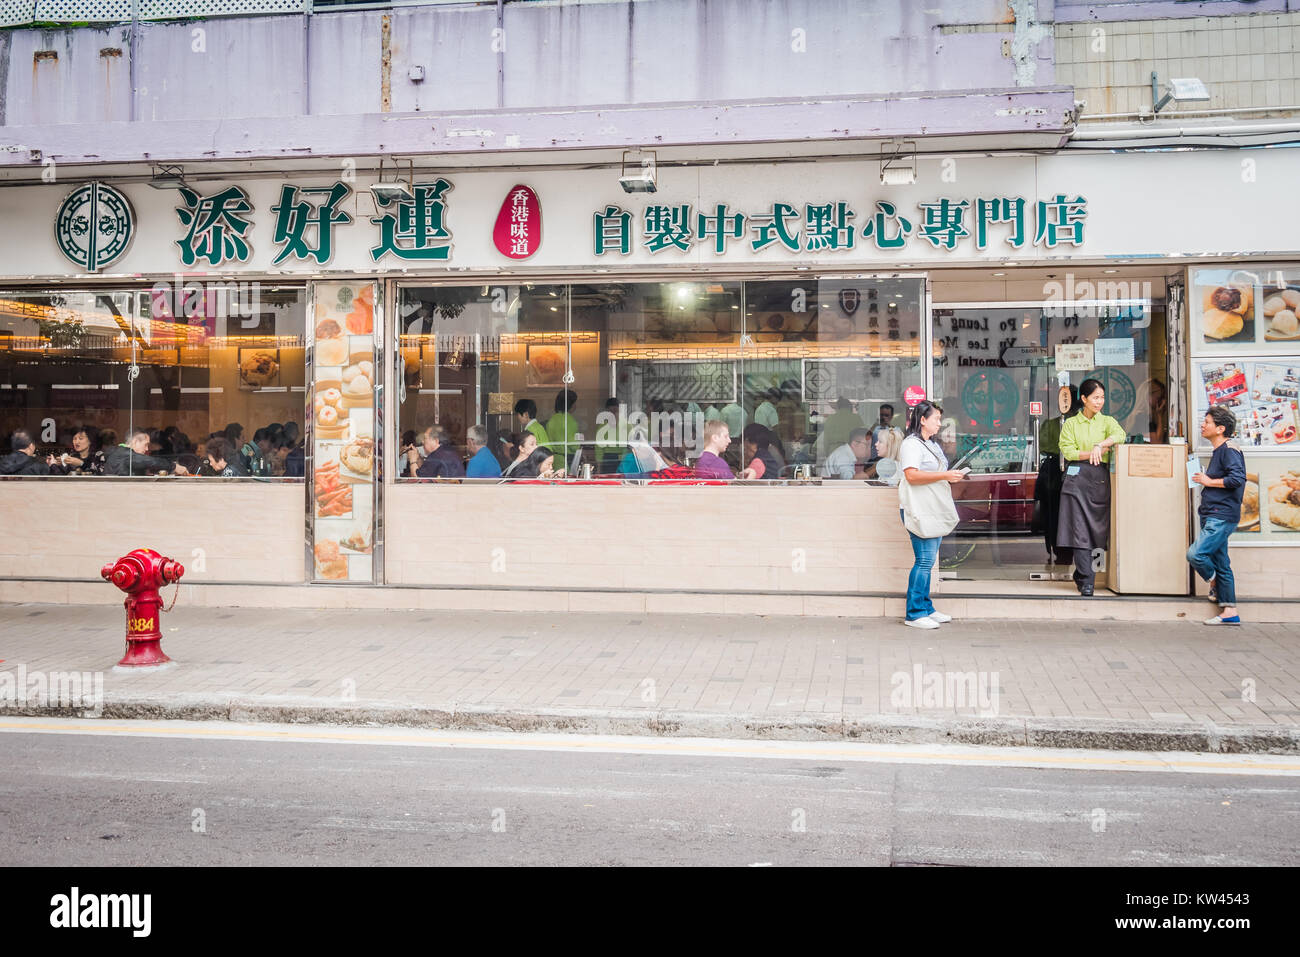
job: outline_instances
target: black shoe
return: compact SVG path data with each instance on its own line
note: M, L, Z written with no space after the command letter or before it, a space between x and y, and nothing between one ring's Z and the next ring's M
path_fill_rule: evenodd
M1093 597L1094 593L1094 586L1091 584L1080 584L1079 589L1081 596L1086 597Z

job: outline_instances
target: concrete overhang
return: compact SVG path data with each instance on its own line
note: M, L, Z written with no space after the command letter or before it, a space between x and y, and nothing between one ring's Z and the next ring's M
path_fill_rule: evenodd
M913 139L920 153L1059 149L1069 138L1075 125L1074 90L1068 86L1043 88L897 94L886 96L845 96L483 112L326 115L9 127L0 129L0 178L11 182L38 179L43 163L56 162L61 180L77 176L79 166L96 175L140 171L140 164L167 163L201 164L205 168L337 169L339 159L350 158L359 163L381 157L436 157L439 168L465 168L608 164L612 151L638 146L658 150L661 162L725 161L804 158L842 154L870 154L882 140Z

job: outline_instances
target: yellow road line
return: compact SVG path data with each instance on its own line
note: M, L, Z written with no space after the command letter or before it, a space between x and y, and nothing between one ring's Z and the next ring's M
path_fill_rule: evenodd
M434 729L422 734L394 734L381 729L373 729L381 733L319 732L285 729L189 727L182 728L146 727L117 724L56 724L0 722L0 731L51 731L61 733L122 734L150 736L222 737L391 744L416 743L484 748L503 747L518 749L626 750L689 754L720 754L740 756L777 756L794 758L863 757L981 763L1027 763L1087 767L1177 768L1290 771L1300 773L1300 762L1273 762L1218 760L1172 760L1131 757L1087 757L1064 754L1027 754L1022 759L1015 756L1018 749L1000 745L997 753L979 753L908 751L880 751L867 742L856 748L802 748L795 746L772 747L768 742L759 740L752 745L693 743L652 738L603 742L576 738L570 741L521 735L509 742L445 734Z

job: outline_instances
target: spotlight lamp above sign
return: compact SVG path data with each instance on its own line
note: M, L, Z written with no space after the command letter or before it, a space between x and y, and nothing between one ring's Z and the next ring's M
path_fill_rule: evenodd
M623 153L620 180L620 185L626 193L653 193L657 191L656 178L657 155L652 151L628 150Z

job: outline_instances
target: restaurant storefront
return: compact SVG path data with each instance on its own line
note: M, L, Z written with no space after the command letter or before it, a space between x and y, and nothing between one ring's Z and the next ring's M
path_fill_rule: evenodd
M172 474L15 476L0 483L10 534L0 548L0 599L115 601L96 573L105 560L145 543L186 563L185 600L206 604L646 610L810 614L896 614L912 555L898 516L894 454L909 404L929 396L945 408L941 443L973 472L958 492L961 522L942 550L943 590L964 584L966 594L1051 594L1071 606L1044 538L1039 469L1062 388L1098 377L1130 441L1198 452L1199 419L1211 399L1238 410L1253 485L1232 553L1242 595L1261 602L1300 597L1300 445L1296 390L1300 359L1300 247L1287 225L1300 215L1300 197L1238 182L1232 153L921 159L913 186L877 186L873 168L849 160L661 168L657 193L624 195L612 170L415 171L410 197L373 197L366 184L313 172L248 172L160 190L138 181L16 187L0 192L0 213L11 226L0 239L0 432L26 429L63 474L86 426L109 448L147 429L149 453ZM528 430L545 436L549 458L491 478L431 478L430 455L509 469ZM735 480L695 472L713 421L725 423L733 441L721 454ZM213 440L255 474L236 478L202 475ZM1263 151L1257 178L1288 182L1296 160Z

